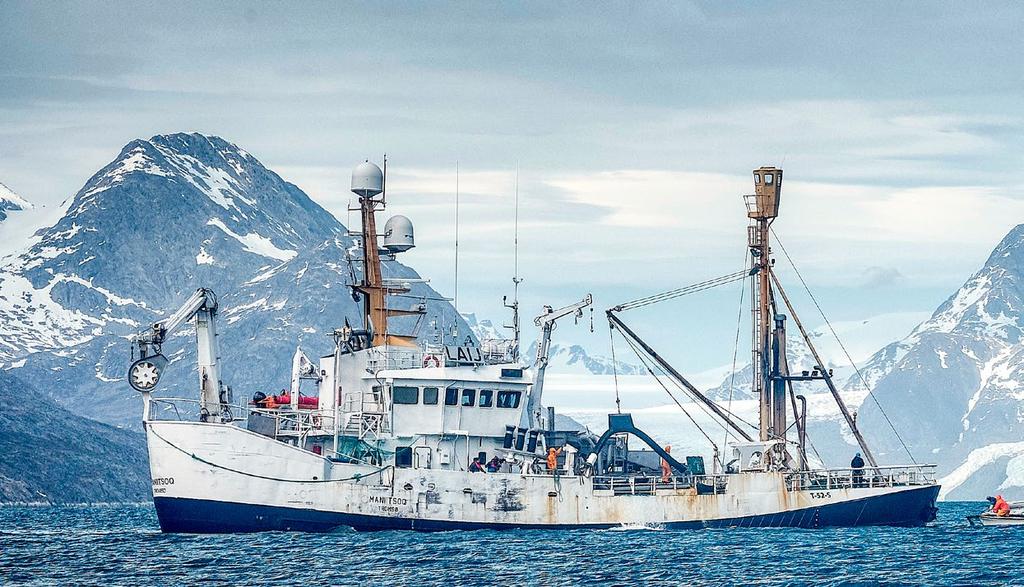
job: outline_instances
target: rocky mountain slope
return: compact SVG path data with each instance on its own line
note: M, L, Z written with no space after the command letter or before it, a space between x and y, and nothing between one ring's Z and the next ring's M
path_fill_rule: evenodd
M86 502L143 501L149 499L149 480L145 441L141 433L119 429L78 416L58 406L37 389L7 372L0 370L0 402L4 407L0 414L0 503L21 502L75 503Z
M221 321L220 340L225 380L239 397L286 387L295 344L301 344L311 357L331 350L330 332L348 320L359 324L359 310L346 285L361 274L360 264L346 261L360 256L359 245L337 219L241 148L217 137L194 134L171 134L131 142L64 205L68 212L54 225L37 233L22 254L6 258L0 270L0 361L19 376L36 382L59 403L103 422L137 426L141 402L123 380L129 361L128 336L176 309L197 287L209 287L219 295ZM172 364L161 386L164 395L194 397L195 351L186 330L164 345ZM449 324L462 318L427 285L412 282L409 297L393 299L396 306L426 302L427 317L396 320L395 330L426 335L431 323ZM412 269L390 260L384 268L385 278L418 278ZM400 207L401 195L393 196L392 204Z
M870 387L905 440L920 460L936 462L944 473L952 473L944 489L948 498L979 497L997 490L1024 499L1024 461L1021 445L1024 440L1024 348L1021 344L1024 329L1024 224L1011 230L990 255L984 266L907 337L878 351L863 369ZM867 431L881 440L883 450L893 454L901 450L882 414L871 401L862 406L860 420Z

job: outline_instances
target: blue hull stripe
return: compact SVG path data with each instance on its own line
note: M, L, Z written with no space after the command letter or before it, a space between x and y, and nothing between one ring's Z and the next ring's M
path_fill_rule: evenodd
M405 518L334 512L306 509L155 496L154 501L161 528L164 532L181 533L222 533L276 531L328 532L343 527L351 527L359 531L394 530L440 531L492 529L532 529L611 528L619 524L515 524ZM686 529L716 527L794 527L809 528L883 525L896 526L920 526L934 520L938 486L930 486L886 495L780 513L705 521L684 521L664 522L662 526L673 529Z

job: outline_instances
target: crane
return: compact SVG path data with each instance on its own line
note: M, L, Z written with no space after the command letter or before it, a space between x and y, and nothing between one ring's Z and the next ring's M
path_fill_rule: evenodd
M553 329L557 320L569 315L574 315L577 320L583 316L583 309L592 304L592 295L588 293L582 300L556 310L549 306L544 306L543 313L534 320L535 325L541 328L541 335L538 343L536 363L536 372L533 387L530 393L526 409L521 420L521 427L529 429L536 428L538 424L538 416L541 406L545 374Z
M197 355L200 385L200 421L220 422L230 400L230 388L223 385L220 375L219 358L215 320L218 308L217 297L211 289L200 288L171 316L155 323L148 329L138 334L132 344L132 363L128 372L128 382L135 389L144 394L150 394L156 387L169 360L162 354L162 345L178 328L187 322L194 321L198 351ZM135 349L139 351L135 359Z

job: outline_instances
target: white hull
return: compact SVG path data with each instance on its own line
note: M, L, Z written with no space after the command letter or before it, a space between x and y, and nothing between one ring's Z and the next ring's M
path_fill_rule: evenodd
M920 525L933 519L938 485L833 488L826 490L789 490L785 473L747 472L728 476L724 493L699 494L695 488L660 488L638 496L595 487L593 478L507 473L470 473L448 470L382 467L336 463L296 447L227 424L149 421L147 431L154 495L162 527L166 531L203 532L261 530L329 530L336 527L420 529L554 527L608 527L624 525L711 526L787 526Z

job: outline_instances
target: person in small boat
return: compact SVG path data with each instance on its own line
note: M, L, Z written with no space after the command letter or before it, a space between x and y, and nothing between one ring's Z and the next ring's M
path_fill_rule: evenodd
M486 472L484 466L480 462L479 457L474 457L469 467L469 472Z
M992 506L992 510L997 516L1004 517L1009 515L1011 509L1009 503L1005 501L1001 495L997 495L994 502Z
M558 467L558 463L557 458L562 453L562 448L558 448L550 447L547 454L546 461L548 471L552 473L556 472Z
M852 470L851 474L854 487L858 487L863 485L863 471L865 464L860 452L857 452L851 462L850 466Z
M666 459L662 458L660 462L661 468L661 483L668 483L672 475L672 470L670 465ZM671 445L666 445L663 450L667 453L671 453Z

